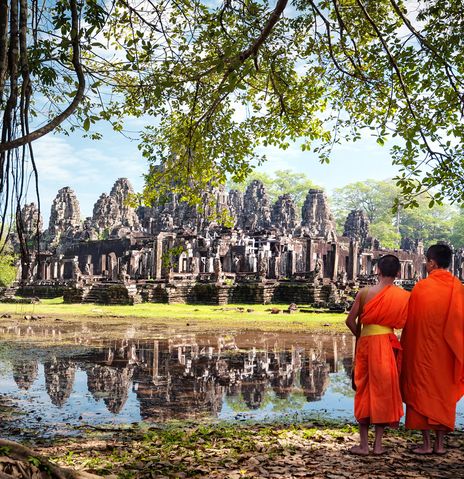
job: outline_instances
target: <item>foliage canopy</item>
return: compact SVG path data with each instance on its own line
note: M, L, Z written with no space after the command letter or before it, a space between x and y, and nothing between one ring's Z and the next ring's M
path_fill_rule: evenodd
M192 1L182 3L182 13L174 9L166 28L154 28L143 19L144 12L135 10L127 14L132 28L142 32L126 54L138 75L125 74L121 92L125 99L120 111L138 116L148 113L159 118L159 123L145 130L141 149L151 164L162 165L163 169L153 169L147 178L147 199L164 188L171 189L174 176L179 193L198 192L212 182L223 182L228 174L240 182L250 171L251 162L260 160L255 153L258 145L272 145L285 149L291 141L303 137L302 150L313 148L322 161L328 161L333 144L343 141L359 139L365 130L370 131L382 146L389 137L398 139L392 150L393 160L402 170L397 180L407 204L418 205L416 195L428 191L431 205L447 196L454 201L463 201L463 190L457 186L463 181L462 123L462 37L454 32L462 30L461 1L419 1L409 13L405 3L389 0L370 2L358 0L295 0L290 4L285 0L278 0L275 4L259 1L227 2L211 7ZM113 24L116 37L128 29L118 21ZM161 46L150 50L154 43Z
M174 190L193 203L198 203L205 188L227 180L242 181L262 159L256 152L259 145L270 145L285 149L290 142L300 138L303 151L312 149L322 161L328 161L334 143L358 139L367 131L376 136L380 145L394 137L392 156L402 171L397 180L407 204L418 205L417 195L428 192L430 206L446 197L458 202L464 201L463 111L464 38L460 33L464 26L461 0L421 0L409 3L398 0L276 0L227 0L218 4L197 0L150 0L146 2L87 0L80 2L73 0L15 0L2 2L0 12L0 104L3 112L2 127L0 197L4 217L10 201L21 198L27 173L26 152L31 158L32 169L36 171L32 151L25 148L36 138L62 127L66 118L96 138L91 125L100 119L110 120L116 130L123 130L126 115L145 118L147 125L140 137L140 148L151 167L146 179L145 201L151 201Z

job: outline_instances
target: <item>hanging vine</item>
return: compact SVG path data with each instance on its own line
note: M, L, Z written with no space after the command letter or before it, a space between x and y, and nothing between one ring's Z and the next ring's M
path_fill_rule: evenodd
M81 106L85 96L86 81L81 61L81 42L87 31L80 26L84 7L95 9L95 17L86 15L86 21L93 20L98 27L102 25L102 11L93 0L78 4L76 0L58 1L53 6L50 2L35 0L0 0L0 106L3 111L1 119L0 168L0 237L6 239L2 243L2 249L13 229L18 240L22 267L22 279L29 278L31 263L31 248L25 231L21 210L32 184L40 215L40 200L38 182L38 170L33 151L32 142L55 130ZM38 113L33 107L33 93L43 94L48 91L50 104L59 96L66 96L65 92L53 92L50 88L56 80L64 80L73 88L72 99L68 105L45 113L41 112L46 119L36 126ZM39 222L37 220L37 230L34 236L36 258L40 259ZM61 37L54 38L53 30L61 31ZM66 73L60 78L60 67L63 72L71 72L72 78ZM58 68L51 67L51 63L57 64Z

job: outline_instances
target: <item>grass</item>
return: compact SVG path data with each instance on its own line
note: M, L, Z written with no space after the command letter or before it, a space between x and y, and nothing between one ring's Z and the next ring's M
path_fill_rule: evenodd
M322 312L317 314L313 313L274 314L270 313L273 308L284 310L288 309L288 304L262 305L241 305L237 304L224 306L198 305L172 305L157 303L143 303L132 306L124 305L109 306L90 304L64 304L62 298L43 299L40 304L32 304L0 303L0 314L11 314L15 319L22 318L26 315L44 316L44 320L60 318L69 322L87 320L100 322L105 317L113 323L125 323L136 320L147 325L162 324L167 326L183 324L200 329L238 328L243 329L282 330L312 330L347 331L344 322L346 315L338 313Z

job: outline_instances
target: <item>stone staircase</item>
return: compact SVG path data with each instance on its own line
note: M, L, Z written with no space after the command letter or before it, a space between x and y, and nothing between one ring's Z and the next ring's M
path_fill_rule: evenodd
M112 305L132 305L141 302L142 299L138 293L137 288L135 284L126 284L118 282L96 282L91 285L87 285L68 289L64 294L64 303L76 303L76 302Z
M125 305L129 304L131 305L142 301L137 292L136 284L125 284L117 282L103 282L101 283L94 283L90 288L87 294L83 295L83 303L92 303L114 305Z
M64 289L63 294L63 302L68 304L77 303L82 303L85 295L89 293L90 287L79 287L69 287Z
M247 283L237 283L231 290L229 303L245 304L269 304L273 301L275 289L276 289L277 283L273 282L259 283L245 282Z
M335 284L331 283L327 284L323 284L320 290L319 300L318 302L326 306L338 304L340 301L340 295L338 290Z
M290 281L286 282L279 282L276 288L272 301L276 303L314 304L315 303L320 303L321 287L318 282L314 283L314 281Z
M166 285L163 281L163 283L159 283L145 284L140 287L139 293L141 297L143 302L168 303L168 293L166 289Z

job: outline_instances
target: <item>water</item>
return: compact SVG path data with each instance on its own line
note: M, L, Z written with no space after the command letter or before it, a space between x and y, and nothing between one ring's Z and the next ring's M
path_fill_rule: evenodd
M120 339L107 340L84 327L74 331L37 327L17 327L0 330L6 341L0 343L0 392L23 414L12 422L18 434L34 431L39 435L51 436L68 433L80 425L119 424L144 421L159 424L171 419L190 420L201 418L236 421L249 420L270 421L283 418L294 420L309 416L353 421L353 393L351 389L351 372L354 343L351 335L245 332L223 334L211 333L148 332L137 328L128 328ZM461 402L458 412L458 424L462 427L464 407Z

